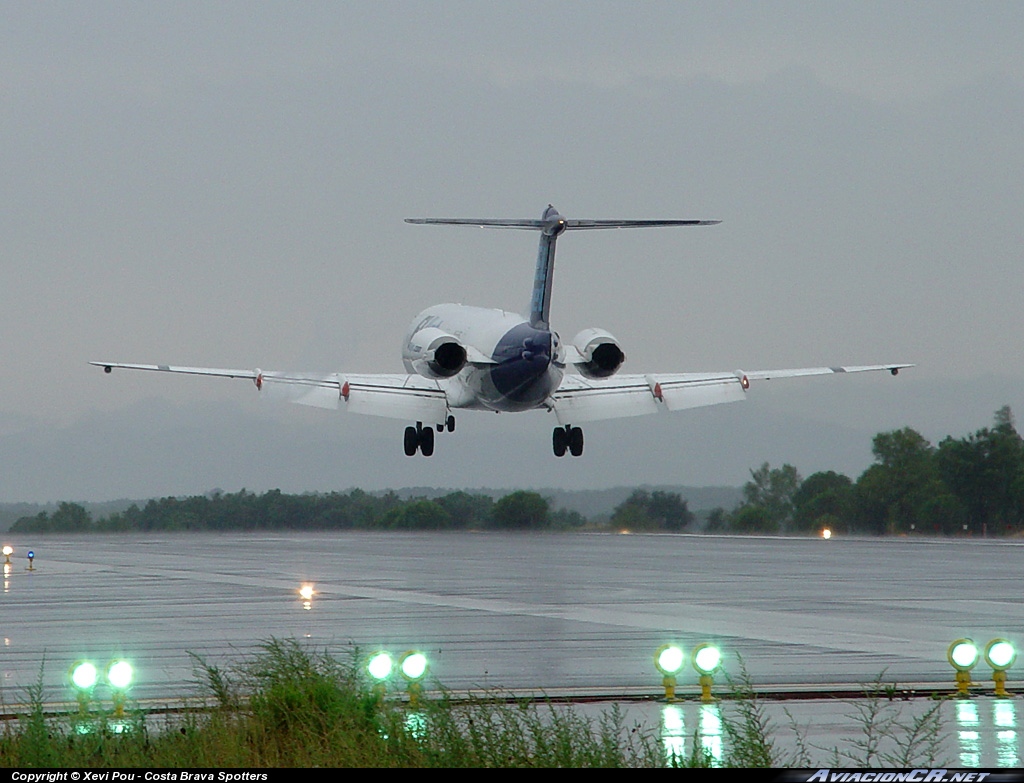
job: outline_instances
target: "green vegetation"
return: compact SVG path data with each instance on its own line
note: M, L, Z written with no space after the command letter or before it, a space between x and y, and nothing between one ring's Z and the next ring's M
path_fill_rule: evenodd
M495 501L487 495L456 492L434 499L420 497L402 500L394 492L378 496L357 489L347 493L287 495L275 489L259 496L244 490L238 493L152 500L140 507L134 504L122 512L115 512L95 521L81 504L62 502L56 510L19 518L9 529L15 533L66 533L148 531L347 530L556 530L579 529L587 524L587 519L577 512L566 509L552 510L547 499L535 492L516 491Z
M936 447L910 427L878 434L873 440L874 463L855 481L831 471L816 473L802 481L793 465L773 469L767 462L751 473L752 479L744 488L745 502L731 512L716 508L708 518L709 531L776 533L813 532L827 527L836 532L876 535L919 533L942 535L1009 536L1024 534L1024 440L1017 432L1009 406L995 413L994 425L961 439L946 437Z
M62 503L54 513L43 512L16 520L10 532L42 533L148 531L238 531L276 529L281 530L406 530L415 529L444 530L510 527L496 510L502 501L496 504L489 496L457 492L432 500L424 498L401 499L394 493L376 496L357 489L347 493L287 495L275 489L259 496L244 490L233 494L216 493L206 496L152 500L141 507L137 505L94 521L83 507L74 503ZM555 528L566 515L550 514L548 501L536 493L519 492L505 498L528 503L535 518L530 528Z
M24 714L0 728L0 768L84 768L101 767L202 768L359 767L684 767L707 766L775 767L815 765L796 725L797 751L781 753L773 736L777 731L744 674L730 701L716 708L726 743L712 754L697 732L690 739L690 755L680 756L683 744L639 725L627 727L617 707L603 712L594 720L568 705L494 697L456 702L446 695L421 701L414 707L368 683L357 650L342 660L304 647L294 640L272 639L252 658L226 670L195 657L195 672L204 694L193 708L161 717L133 711L117 717L85 699L75 714L54 716L45 714L41 686L28 687L29 704ZM890 688L876 683L850 717L862 730L847 750L816 748L832 754L833 761L863 766L880 763L904 766L935 764L944 744L938 701L919 717L903 721L899 704L893 704Z
M455 704L446 698L423 702L415 708L384 696L365 681L355 653L345 662L305 649L293 640L270 640L255 659L227 672L196 658L197 672L209 696L203 708L163 718L159 727L151 725L153 718L139 713L119 722L89 706L78 714L60 719L45 717L38 691L28 693L32 700L30 711L0 733L0 767L328 767L645 767L665 764L655 736L626 729L615 709L592 721L570 708L526 702L510 704L485 701Z
M694 514L688 510L687 502L677 493L658 491L651 492L639 489L633 492L630 497L616 508L611 518L612 525L617 529L642 530L662 530L672 532L682 531L694 522Z

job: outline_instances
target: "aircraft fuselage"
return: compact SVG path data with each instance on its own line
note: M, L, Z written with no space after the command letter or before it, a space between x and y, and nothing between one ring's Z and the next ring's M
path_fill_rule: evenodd
M403 343L403 358L407 371L434 377L445 387L451 407L508 412L517 412L542 407L560 385L564 371L564 356L557 333L533 326L521 316L501 310L451 304L442 304L424 310L411 323ZM431 365L442 374L441 360L431 361L431 342L437 346L436 354L440 358L446 335L467 351L464 364L448 378L432 374Z

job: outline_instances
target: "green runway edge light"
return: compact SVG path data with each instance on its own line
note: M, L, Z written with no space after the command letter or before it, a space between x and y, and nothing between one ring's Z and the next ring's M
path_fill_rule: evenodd
M672 703L675 699L676 676L682 667L685 659L681 648L673 644L664 644L655 651L654 658L655 667L663 676L663 686L665 690L665 700Z
M132 681L134 674L133 668L129 662L124 660L116 660L111 662L107 669L106 675L107 681L111 688L117 691L122 691L128 688Z
M402 655L399 662L399 669L402 676L407 680L412 682L421 680L427 672L428 664L426 656L422 653L417 651L409 651Z
M976 644L971 639L964 638L954 641L950 646L947 653L948 659L952 666L959 671L970 671L977 664L979 657L979 652Z
M394 662L391 655L385 651L378 651L370 656L367 662L366 669L371 678L377 682L381 683L389 678L394 668Z
M969 698L968 688L972 685L970 672L980 659L980 654L976 644L971 639L961 638L952 642L947 650L947 659L956 671L957 698Z
M428 670L428 660L422 652L410 650L400 656L398 666L400 674L408 683L407 689L410 706L414 708L418 706L419 698L422 691L422 681Z
M117 721L124 719L124 712L128 689L134 678L134 669L128 661L121 659L115 659L110 662L106 671L106 679L112 691L113 710L112 717Z
M994 695L999 698L1011 698L1012 694L1007 691L1005 687L1007 677L1006 670L1011 667L1016 659L1016 651L1012 643L1005 639L998 638L990 640L985 648L984 657L987 664L993 669Z
M94 687L98 679L98 671L95 665L88 661L80 661L73 664L69 672L70 681L75 688L79 691L89 691Z
M711 675L719 666L721 662L721 654L718 648L710 644L706 643L697 646L693 651L692 662L695 669L702 675Z
M93 690L99 678L99 672L97 668L92 662L85 660L79 660L72 665L67 673L71 684L75 690L75 694L79 709L79 715L84 717L87 713Z
M1016 651L1012 644L1007 640L1003 639L993 639L986 646L984 654L985 660L993 669L1005 671L1013 664L1016 658Z
M682 649L675 645L668 644L660 646L655 654L655 666L663 675L676 675L683 666L684 658Z
M713 684L713 673L720 667L722 658L721 652L715 645L708 643L702 643L694 648L691 658L692 665L698 673L702 692L701 699L702 703L710 703L716 701L710 692Z

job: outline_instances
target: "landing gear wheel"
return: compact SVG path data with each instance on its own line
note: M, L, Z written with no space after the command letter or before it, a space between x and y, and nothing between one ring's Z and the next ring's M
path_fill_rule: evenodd
M446 428L449 433L455 432L455 419L454 415L449 415L446 420Z
M568 430L568 445L570 453L574 457L578 457L582 455L584 446L583 430L579 427L573 427Z
M411 457L415 455L419 446L419 434L414 426L410 426L405 429L404 440L404 449L405 455Z
M434 449L434 429L427 427L421 430L419 434L419 447L422 454L426 457L432 456Z
M564 457L568 446L568 435L565 427L556 427L553 431L552 440L553 452L556 457Z

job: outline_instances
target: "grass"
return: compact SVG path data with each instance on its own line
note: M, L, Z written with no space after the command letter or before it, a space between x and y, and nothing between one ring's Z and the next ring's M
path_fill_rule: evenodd
M365 681L356 651L345 662L301 646L297 641L273 639L263 644L259 655L227 671L194 656L196 674L208 697L201 708L158 719L138 713L120 721L90 703L77 715L55 718L44 715L41 684L27 689L29 709L0 733L0 767L302 767L650 767L664 764L656 736L625 729L617 708L595 721L565 707L531 702L508 704L485 700L458 704L446 697L424 701L415 711L403 703L386 699Z
M884 685L880 678L868 687L866 700L853 704L854 712L849 716L861 729L861 735L850 739L851 751L834 753L834 757L848 765L868 767L872 766L909 767L925 764L943 763L939 756L947 745L947 738L941 719L942 701L934 701L924 713L906 719L894 699L895 687Z
M884 671L875 681L865 686L864 699L849 703L851 711L845 716L860 732L845 738L845 748L835 746L828 748L813 746L815 750L826 752L830 766L843 767L864 767L908 768L918 766L943 766L947 763L943 756L949 746L949 736L944 727L941 710L943 703L950 697L934 700L919 714L906 715L901 702L896 701L897 686L883 682ZM794 732L796 750L783 766L800 767L818 766L817 762L812 762L811 748L805 741L804 733L790 715L790 729Z
M195 675L205 694L201 707L161 717L130 712L119 720L95 703L84 703L76 715L48 716L44 713L42 681L26 690L28 710L0 730L0 767L195 767L199 768L494 767L691 767L714 766L761 767L811 766L808 748L799 741L798 752L782 757L771 738L777 732L744 676L734 688L736 697L720 709L725 751L717 760L694 735L689 755L669 755L660 733L638 725L628 726L618 706L591 718L568 706L535 701L510 701L497 696L466 702L443 695L411 705L385 697L365 679L357 650L341 660L290 640L271 639L251 658L224 670L194 655ZM857 765L881 763L903 766L929 762L940 747L938 705L925 715L903 723L879 687L857 709L864 736L853 745L857 755L835 751L835 759Z

